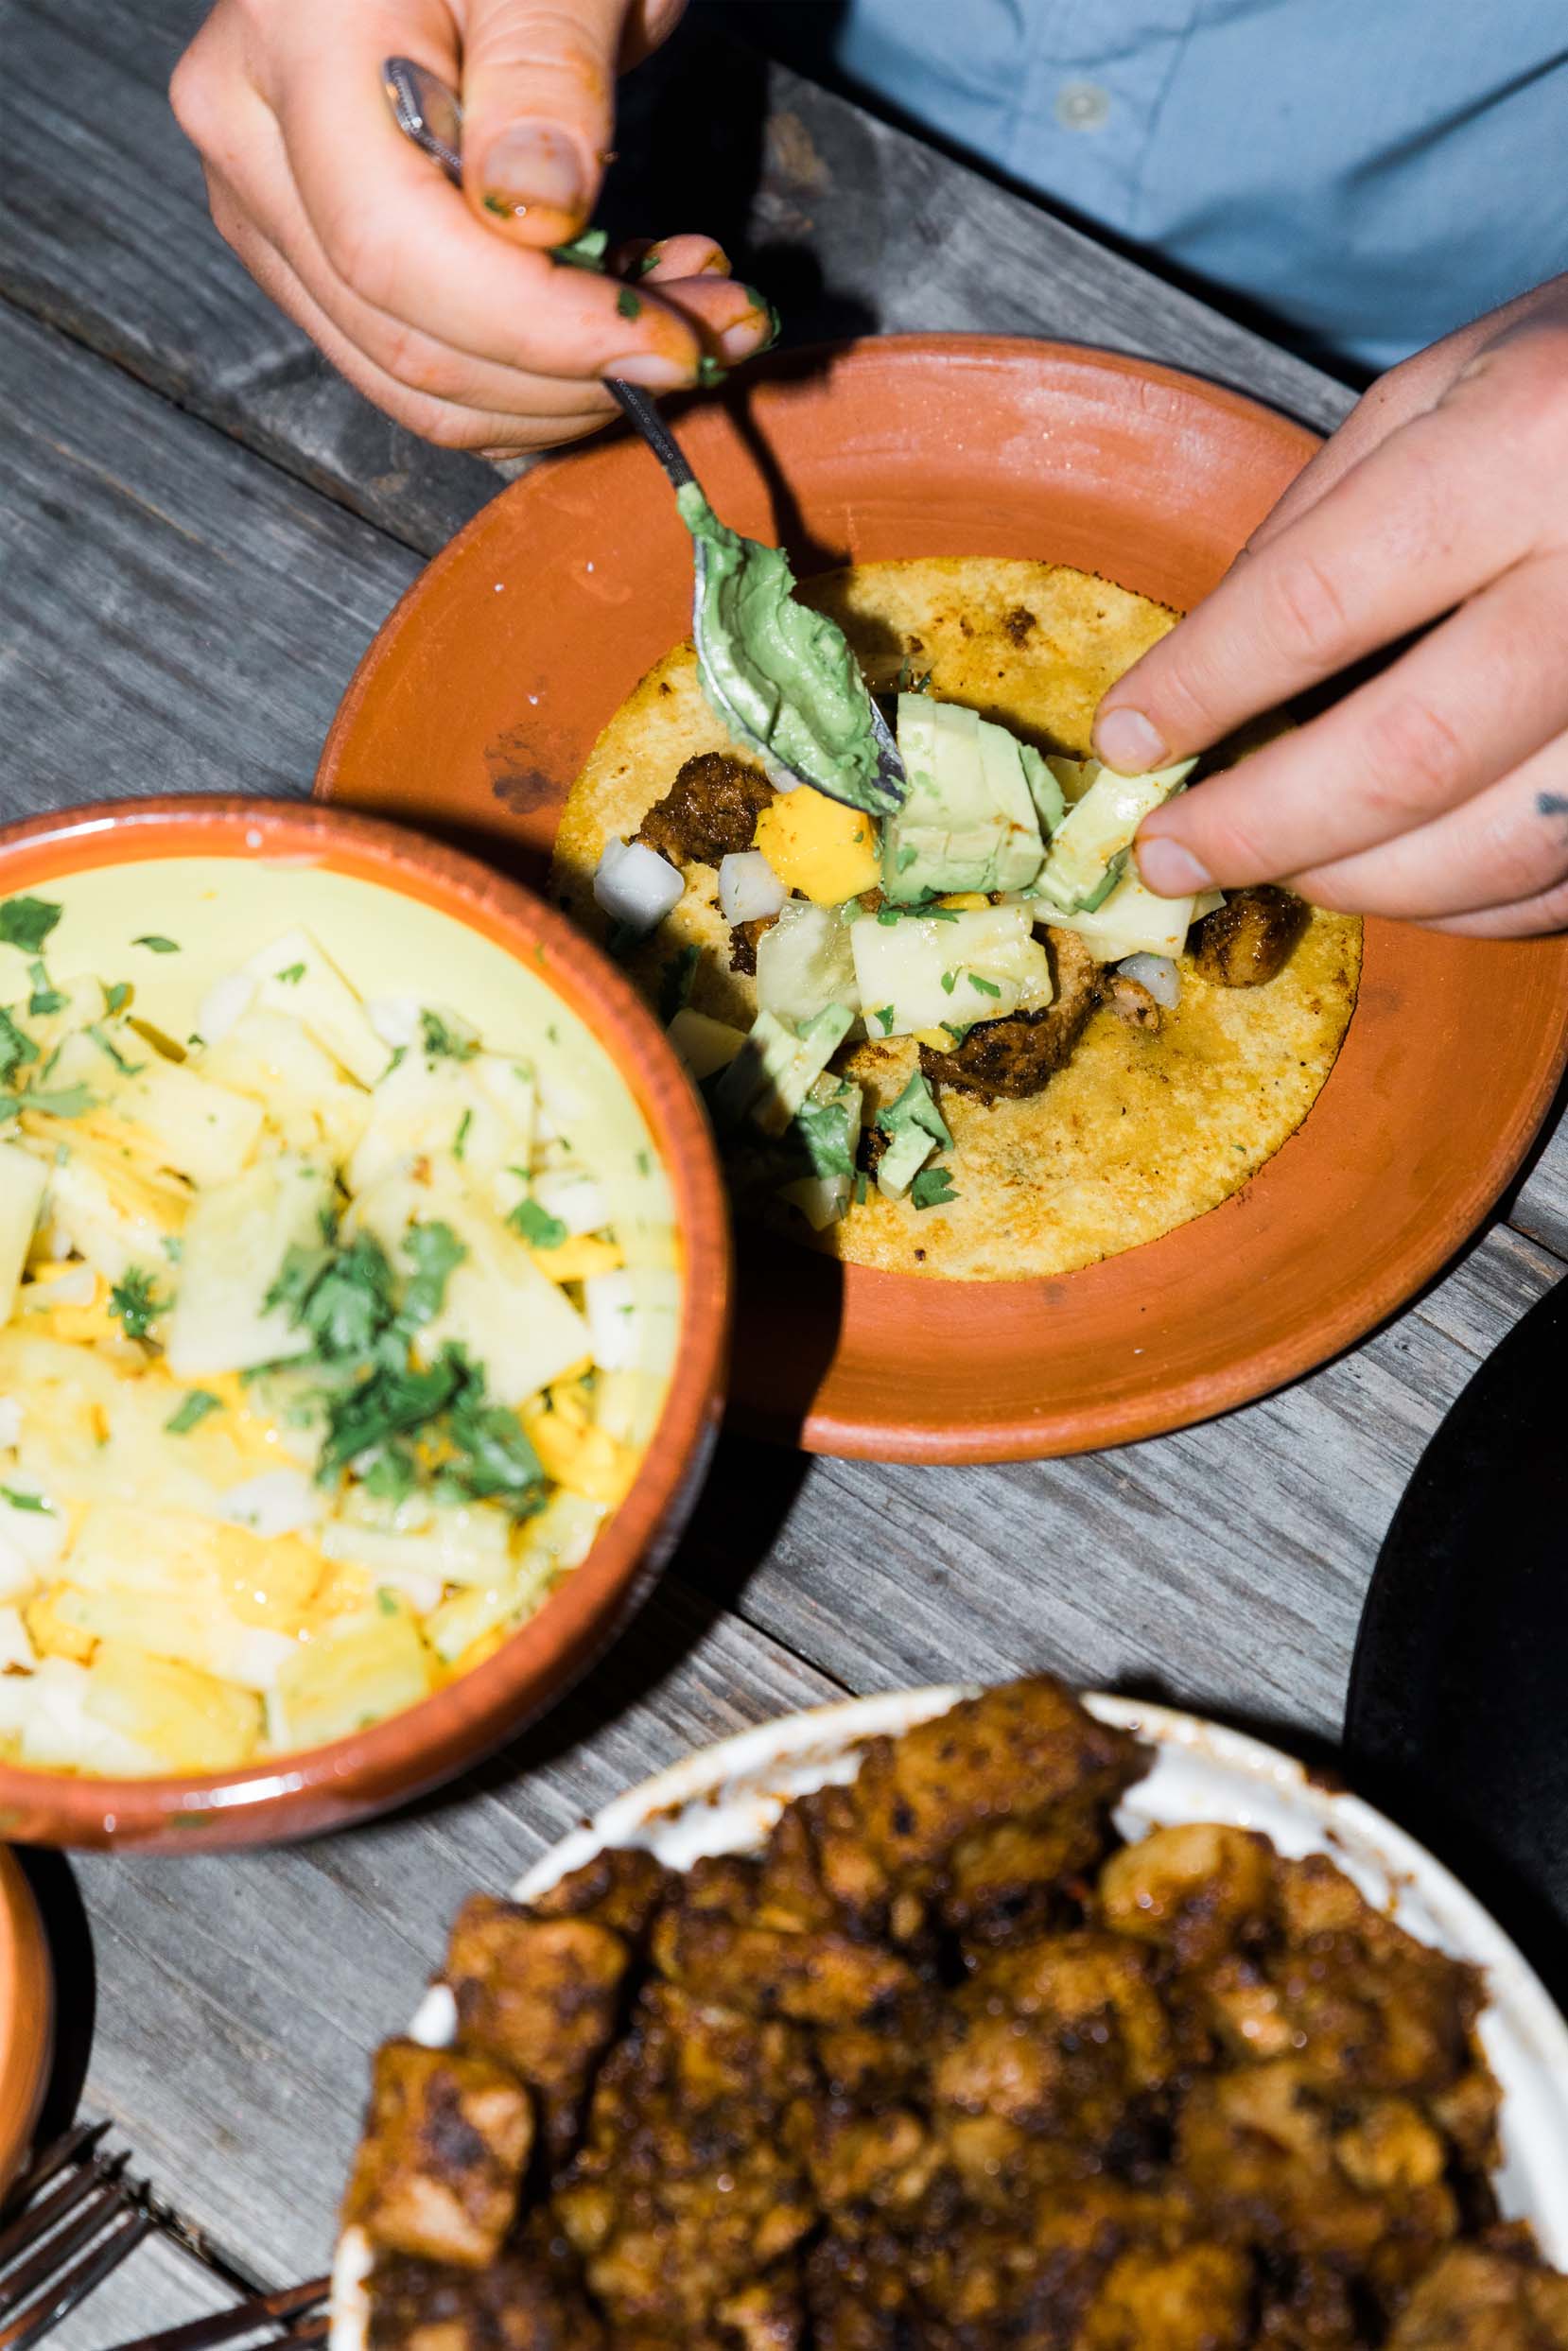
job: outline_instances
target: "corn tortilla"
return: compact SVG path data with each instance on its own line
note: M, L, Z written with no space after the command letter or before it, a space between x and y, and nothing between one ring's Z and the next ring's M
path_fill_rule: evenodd
M1282 1145L1307 1114L1335 1058L1354 1004L1362 944L1359 919L1315 910L1283 971L1261 987L1230 989L1207 983L1184 956L1180 1002L1155 1036L1130 1030L1105 1007L1093 1013L1071 1064L1032 1099L988 1102L945 1088L940 1098L955 1144L945 1158L957 1197L924 1211L876 1192L821 1235L782 1202L769 1210L796 1236L846 1261L907 1274L963 1280L1016 1280L1066 1273L1156 1238L1228 1198ZM1175 622L1174 612L1091 575L1051 564L985 558L948 558L870 565L804 582L799 594L841 622L874 690L891 690L905 661L942 698L967 704L1046 750L1085 757L1093 712L1106 688ZM605 928L590 896L593 872L607 838L632 835L688 758L736 749L702 697L692 648L684 644L653 669L605 727L563 811L552 879L556 895L596 936ZM756 1014L755 982L731 971L714 870L691 865L685 898L627 967L655 1003L671 957L690 944L703 949L690 999L696 1008L744 1028ZM880 1101L898 1093L918 1057L911 1039L862 1042L840 1063Z

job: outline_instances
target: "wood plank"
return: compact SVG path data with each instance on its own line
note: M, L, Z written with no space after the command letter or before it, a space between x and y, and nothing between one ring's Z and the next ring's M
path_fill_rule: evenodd
M712 30L693 25L624 87L620 151L602 215L616 230L701 225L723 236L742 270L775 292L791 342L914 328L1057 336L1150 355L1242 386L1321 427L1335 423L1351 400L1344 387L1068 226L1045 209ZM433 550L495 490L496 472L478 460L425 447L341 383L253 283L210 226L199 163L166 111L166 75L205 11L205 0L154 0L133 10L104 9L98 0L18 0L7 45L12 103L7 213L0 226L0 291L411 545ZM709 93L726 90L723 122L716 127Z
M797 1480L786 1456L728 1443L676 1566L792 1649L859 1690L1052 1667L1082 1684L1132 1690L1297 1736L1336 1737L1361 1606L1384 1533L1424 1445L1470 1376L1524 1311L1562 1275L1561 1263L1502 1226L1491 1230L1435 1289L1360 1349L1281 1394L1205 1425L1111 1454L1060 1462L952 1470L821 1461ZM737 1506L778 1521L778 1534L754 1545Z
M418 558L47 327L0 305L0 401L9 424L0 442L0 500L7 516L7 558L0 569L0 676L4 681L6 733L0 755L0 813L9 816L106 795L195 789L307 793L322 739L354 666L391 604L418 568Z
M1507 1210L1509 1222L1561 1257L1568 1259L1568 1088L1566 1085L1543 1128L1543 1139Z
M636 1625L568 1701L474 1778L386 1823L305 1846L235 1856L81 1857L73 1866L92 1920L100 2017L87 2091L88 2109L113 2115L164 2195L192 2222L279 2283L314 2273L329 2256L334 2214L357 2135L371 2048L405 2024L443 1948L449 1917L475 1886L501 1888L585 1813L687 1751L760 1720L842 1695L838 1685L712 1604L667 1580Z
M238 2298L231 2287L161 2229L148 2236L102 2286L48 2336L51 2351L104 2351L104 2347L128 2343L154 2330L179 2325L232 2305Z

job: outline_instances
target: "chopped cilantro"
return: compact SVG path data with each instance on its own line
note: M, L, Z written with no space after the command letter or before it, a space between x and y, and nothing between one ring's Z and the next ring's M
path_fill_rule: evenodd
M450 1273L466 1258L467 1250L444 1222L435 1220L410 1225L401 1245L415 1269L405 1286L397 1321L403 1332L418 1331L434 1318L441 1309Z
M160 1245L170 1263L179 1263L183 1256L183 1237L171 1234L163 1236Z
M689 1001L702 951L696 944L688 944L668 959L661 970L658 999L659 1017L667 1025Z
M862 1168L856 1172L854 1187L854 1200L857 1205L863 1205L867 1198L870 1178L867 1172Z
M473 1109L465 1108L456 1129L451 1146L453 1156L461 1161L465 1157L466 1140L473 1121Z
M940 984L944 992L950 995L953 992L956 984L957 974L955 970L946 970L940 976Z
M698 385L706 388L716 386L725 380L729 371L710 355L705 354L699 358L696 380Z
M550 258L555 262L601 273L604 267L604 255L608 241L607 232L603 228L590 227L581 232L574 239L550 249Z
M302 959L281 968L273 975L279 983L295 986L304 977L307 967Z
M0 1008L0 1084L9 1085L22 1067L39 1059L39 1046L17 1023L9 1012Z
M639 1149L636 1155L636 1163L639 1174L646 1177L652 1175L652 1164L651 1156L646 1149Z
M317 1356L325 1363L368 1356L395 1315L392 1273L380 1243L362 1231L346 1249L334 1253L330 1244L320 1250L291 1248L263 1303L267 1310L283 1307L296 1326L309 1331Z
M910 1187L910 1197L915 1210L924 1210L948 1204L958 1196L952 1186L949 1170L942 1165L923 1167L915 1176Z
M902 659L897 676L897 687L898 691L929 695L932 671L930 668L917 674L914 670L912 658L907 653Z
M561 1246L567 1238L567 1228L563 1220L549 1213L531 1198L526 1197L518 1201L506 1220L531 1247L549 1250Z
M387 1442L361 1460L359 1466L362 1484L370 1497L396 1506L407 1500L416 1489L418 1483L418 1465L409 1449L402 1443Z
M876 1114L876 1123L885 1134L894 1135L912 1125L930 1135L942 1146L950 1148L953 1140L923 1074L916 1069L899 1095L893 1103L882 1106Z
M131 995L130 984L116 983L107 986L105 990L106 1012L110 1016L117 1016L124 1008Z
M656 250L651 250L643 254L635 265L635 274L639 279L646 276L658 266L661 256Z
M45 1017L64 1008L68 1001L66 996L54 988L49 981L45 967L41 960L36 960L29 966L29 978L32 988L27 1009L31 1017Z
M0 1093L0 1120L15 1117L26 1110L64 1118L80 1117L96 1106L96 1099L85 1086L79 1084L70 1088L45 1091L31 1089L21 1092Z
M392 1618L399 1613L399 1601L396 1593L383 1585L377 1589L377 1603L381 1613Z
M904 918L922 916L941 921L955 922L958 918L958 910L938 905L929 894L917 900L905 903L885 903L877 910L876 920L887 928Z
M99 1023L90 1023L86 1032L99 1048L123 1074L135 1074L146 1067L145 1063L129 1061L118 1050L108 1036Z
M630 321L635 320L640 315L643 305L637 295L628 287L622 287L617 297L616 305L618 315Z
M981 993L993 999L1000 999L1002 990L1000 986L975 971L971 970L967 974L970 986Z
M956 1023L945 1021L941 1024L955 1047L962 1045L969 1034L975 1023Z
M44 1497L5 1486L0 1486L0 1494L11 1507L27 1513L54 1515L52 1506Z
M40 953L46 939L61 918L63 910L59 904L29 897L21 897L0 903L0 942L17 947L33 955Z
M175 1412L164 1424L167 1434L181 1435L190 1433L212 1413L222 1409L222 1400L212 1391L197 1388L189 1392Z
M911 844L907 844L899 847L896 861L897 870L901 873L906 871L917 862L919 852L916 846Z
M484 209L500 218L512 218L517 209L508 199L494 192L488 192L480 199ZM365 1721L373 1720L374 1716L366 1716Z
M131 941L132 945L147 948L149 951L159 954L167 954L180 951L179 943L162 934L144 934Z
M896 1016L896 1008L891 1004L876 1010L872 1016L880 1025L884 1035L891 1033Z
M482 1375L465 1367L465 1381L449 1413L449 1429L457 1458L442 1467L437 1486L463 1500L502 1502L517 1516L531 1515L544 1500L544 1471L514 1413L484 1401Z
M164 1312L167 1302L158 1295L153 1278L146 1269L130 1264L119 1281L110 1291L108 1312L120 1321L127 1337L138 1341L148 1341L153 1320Z
M473 1058L479 1050L477 1041L467 1038L453 1031L439 1015L428 1009L422 1009L419 1016L425 1054L432 1057L448 1057L462 1061Z
M854 1151L859 1139L858 1121L852 1128L849 1097L821 1101L807 1097L794 1116L793 1131L803 1145L814 1175L823 1177L852 1176L855 1172Z

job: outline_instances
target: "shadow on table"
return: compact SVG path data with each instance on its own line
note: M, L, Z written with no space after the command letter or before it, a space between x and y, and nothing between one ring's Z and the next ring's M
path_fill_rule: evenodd
M1340 1746L1263 1713L1204 1708L1215 1721L1297 1758L1315 1784L1331 1791L1350 1791L1383 1813L1438 1859L1489 1911L1536 1969L1556 2002L1568 2012L1568 1924L1483 1836L1441 1808L1418 1778L1351 1757ZM1117 1695L1190 1711L1188 1699L1151 1676L1132 1676L1109 1684Z

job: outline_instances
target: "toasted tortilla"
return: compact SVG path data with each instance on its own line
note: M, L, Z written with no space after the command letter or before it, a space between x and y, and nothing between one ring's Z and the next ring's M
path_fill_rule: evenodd
M1106 1007L1093 1013L1071 1064L1033 1098L989 1102L944 1087L939 1097L955 1143L944 1159L957 1196L924 1211L877 1192L819 1235L783 1201L767 1213L801 1240L849 1262L908 1274L964 1280L1020 1280L1069 1272L1158 1237L1215 1207L1241 1188L1299 1126L1333 1067L1354 1005L1362 949L1359 919L1315 910L1283 971L1263 986L1232 989L1208 984L1184 956L1180 1002L1153 1036L1130 1029ZM939 697L967 704L1049 752L1086 757L1093 713L1106 688L1175 623L1174 612L1089 574L1039 562L948 558L870 565L804 582L799 593L842 624L875 692L891 691L905 662ZM552 880L557 897L597 936L606 927L591 897L592 875L607 838L631 836L691 756L736 749L704 701L688 643L660 661L609 722L569 796L558 835ZM729 932L717 908L717 873L702 864L686 868L686 897L626 967L656 1005L673 957L691 944L703 949L690 997L694 1008L745 1028L756 1015L755 982L728 969ZM838 1062L880 1102L897 1096L918 1059L914 1041L862 1042Z

